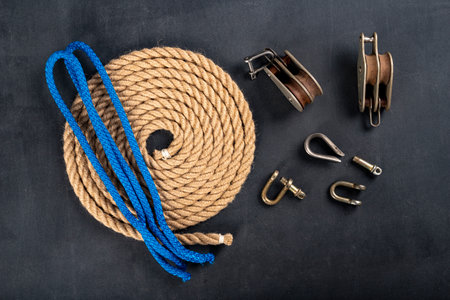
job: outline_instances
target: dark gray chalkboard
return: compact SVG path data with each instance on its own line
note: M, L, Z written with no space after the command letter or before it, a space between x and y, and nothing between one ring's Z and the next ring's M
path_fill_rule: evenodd
M449 296L450 262L449 178L450 174L450 104L449 65L450 1L175 1L29 1L1 1L0 9L0 297L36 299L63 298L149 298L160 299L193 298L201 299L224 298L344 298L403 299L444 298ZM68 181L62 156L63 120L46 87L43 70L48 56L76 39L90 44L104 63L128 51L158 45L176 46L201 52L228 71L242 89L253 111L257 132L256 155L252 172L241 192L230 206L214 218L194 228L203 231L234 232L235 240L231 247L194 248L217 254L216 263L206 266L189 266L193 279L185 284L164 272L141 243L116 234L93 219L79 203ZM369 34L378 32L380 52L392 52L395 67L392 110L383 114L382 126L376 129L366 128L367 116L359 113L356 102L356 64L360 31ZM287 48L306 66L322 85L325 93L301 113L295 112L267 77L260 75L256 81L249 80L242 58L269 46L280 52ZM275 207L267 207L260 202L259 193L268 177L276 167L308 193L302 202L288 196ZM302 148L305 137L314 132L324 132L348 155L340 165L307 158ZM357 194L364 204L360 207L350 207L330 199L327 188L340 178L367 185L367 191ZM385 170L379 178L373 178L349 161L355 153L378 164ZM59 67L56 76L69 104L75 92Z

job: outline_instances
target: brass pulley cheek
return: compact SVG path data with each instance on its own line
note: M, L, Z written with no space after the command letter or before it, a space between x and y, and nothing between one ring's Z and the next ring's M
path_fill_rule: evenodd
M245 62L249 65L249 73L252 80L256 78L256 74L261 71L264 71L280 90L283 94L296 109L301 112L307 104L312 103L315 97L323 94L322 88L310 73L306 69L289 51L285 50L285 57L281 57L273 50L268 48L259 54L258 54L245 58ZM254 66L254 60L264 58L266 62L256 70Z
M393 76L393 60L391 54L388 52L380 55L378 52L378 44L377 35L375 32L372 37L365 37L363 33L360 34L360 42L358 62L358 98L359 108L362 113L367 107L369 111L370 123L373 127L379 126L381 122L381 108L388 110L390 109L391 103ZM372 43L372 54L365 54L365 43ZM373 122L373 113L377 113L378 119L376 123Z

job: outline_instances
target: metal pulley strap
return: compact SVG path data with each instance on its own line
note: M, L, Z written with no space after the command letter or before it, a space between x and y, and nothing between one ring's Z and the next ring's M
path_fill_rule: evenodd
M110 228L125 235L143 240L155 258L167 272L187 280L191 277L185 270L185 261L197 263L214 262L213 254L202 254L187 249L179 242L207 244L231 243L232 235L193 233L176 235L171 231L194 225L215 215L232 201L249 173L254 154L254 125L248 105L239 89L224 71L199 54L175 48L158 48L136 51L114 60L104 68L97 56L86 44L75 42L68 46L66 50L54 53L47 62L46 71L47 82L52 95L67 121L64 137L64 156L69 179L80 201L95 218ZM59 59L63 59L79 94L70 111L64 103L55 85L53 77L53 66ZM146 140L150 134L159 129L166 129L172 132L174 139L168 148L149 155L146 149ZM83 50L92 61L98 72L93 78L87 81L79 61L72 53L76 50ZM209 125L202 137L197 136L199 128L204 130L205 124ZM221 172L218 177L216 170Z

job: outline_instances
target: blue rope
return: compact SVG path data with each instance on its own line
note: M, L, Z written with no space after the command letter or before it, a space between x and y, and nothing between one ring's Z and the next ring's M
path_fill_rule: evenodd
M185 262L199 263L214 262L214 254L202 254L186 249L177 239L166 223L159 194L142 155L128 119L109 77L99 58L87 44L80 42L73 42L64 50L53 53L46 63L45 73L47 84L51 94L60 110L73 131L83 150L118 207L127 220L141 235L147 247L158 263L168 272L186 281L190 279L190 274L186 272ZM138 180L117 146L94 106L83 69L79 61L73 53L78 50L83 50L92 62L100 76L116 110L138 167L150 192L154 209L151 208L148 200ZM93 151L75 119L63 100L55 84L53 73L54 66L61 58L64 62L67 70L84 104L93 127L113 170L123 187L136 212L136 217L130 211Z

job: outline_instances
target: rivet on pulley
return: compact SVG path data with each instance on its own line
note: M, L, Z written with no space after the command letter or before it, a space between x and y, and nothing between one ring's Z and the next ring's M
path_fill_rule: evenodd
M307 195L300 189L293 185L293 180L291 179L287 179L283 177L279 180L284 186L277 196L274 200L272 200L267 197L267 193L270 187L274 180L278 177L279 171L275 170L272 175L266 183L261 193L261 197L264 203L271 206L277 204L283 197L288 190L292 192L294 196L300 199L302 199Z
M298 111L302 112L304 108L307 104L312 103L315 97L323 94L322 88L310 73L306 69L289 51L285 50L285 56L281 57L273 50L267 47L264 51L258 54L245 58L245 62L249 65L249 73L252 80L256 78L257 73L263 70L275 84L289 101ZM260 58L265 58L264 63L262 65L255 69L254 60L259 59Z
M369 112L371 126L378 127L381 122L381 108L383 108L387 111L390 109L392 92L393 76L393 62L392 55L388 52L380 55L378 52L378 44L377 35L375 32L372 37L367 37L361 32L360 39L360 43L357 69L358 75L358 96L359 108L361 112L364 112L365 108L368 108ZM372 54L368 55L365 52L365 43L372 43ZM373 121L373 113L377 113L378 120L375 124Z

